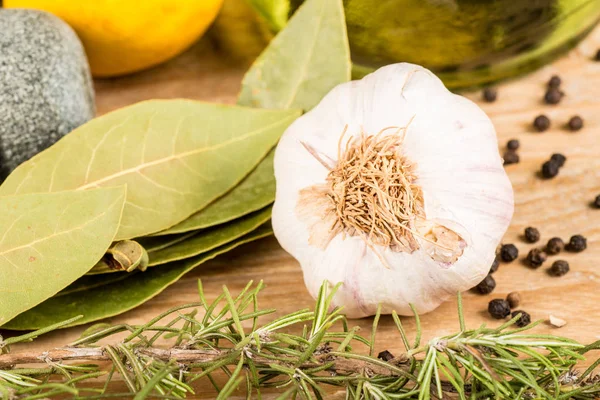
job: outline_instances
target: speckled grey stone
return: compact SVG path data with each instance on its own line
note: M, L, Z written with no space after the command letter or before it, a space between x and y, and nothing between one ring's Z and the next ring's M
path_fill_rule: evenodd
M51 145L78 126L93 118L95 112L93 87L88 63L81 43L72 29L60 19L48 13L35 10L11 9L0 9L0 182L20 164Z

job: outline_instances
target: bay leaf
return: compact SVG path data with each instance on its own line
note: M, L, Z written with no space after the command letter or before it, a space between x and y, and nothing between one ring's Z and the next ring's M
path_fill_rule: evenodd
M160 236L153 236L138 238L135 240L142 245L148 252L160 250L173 245L193 236L199 233L195 230L179 234L171 234Z
M316 105L322 97L337 85L350 80L351 68L350 54L342 0L307 0L296 12L287 25L271 42L265 51L260 55L244 78L238 104L277 109L298 108L307 111Z
M75 281L55 295L54 297L62 296L78 292L85 291L119 281L125 279L138 272L138 270L130 273L120 273L97 275L85 275Z
M274 151L272 150L258 166L238 185L224 196L218 199L206 208L171 228L154 235L169 235L201 229L225 223L266 207L274 201L275 195L275 186L273 166Z
M0 325L5 324L19 314L37 305L58 292L86 273L104 254L113 240L118 229L124 205L126 190L123 186L85 191L69 191L54 193L31 194L0 197Z
M258 164L275 144L283 131L299 114L294 110L265 110L206 103L188 100L152 100L126 107L97 118L76 129L53 146L18 167L0 187L0 196L15 194L47 192L127 185L127 197L122 220L116 239L121 240L146 235L169 228L202 209L236 185Z
M54 297L26 312L9 322L3 329L16 330L32 330L51 325L56 322L63 321L73 316L84 315L72 325L80 325L117 315L134 308L153 298L188 272L203 263L238 246L272 234L271 225L266 225L236 240L209 252L189 259L176 262L157 268L151 268L144 272L138 272L130 275L125 279L105 285L98 285L87 290Z
M149 254L150 261L148 266L152 267L168 263L193 257L211 250L234 240L256 229L261 225L268 221L271 215L271 208L269 207L229 223L201 231L194 236L178 243L160 250L151 252Z

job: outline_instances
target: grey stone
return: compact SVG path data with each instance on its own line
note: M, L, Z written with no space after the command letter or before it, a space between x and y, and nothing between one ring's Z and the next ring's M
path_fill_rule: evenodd
M89 68L83 47L73 30L64 22L51 14L35 10L13 9L0 9L0 183L20 164L51 145L78 126L93 118L95 113L93 85Z

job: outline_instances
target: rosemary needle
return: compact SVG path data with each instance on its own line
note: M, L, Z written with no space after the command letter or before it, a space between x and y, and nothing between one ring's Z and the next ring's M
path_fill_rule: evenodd
M326 387L330 386L345 390L347 399L437 399L441 398L474 399L591 399L600 397L600 376L593 374L600 361L590 361L591 366L579 374L575 368L589 351L600 349L600 341L586 346L565 337L541 334L531 331L540 322L516 329L512 328L521 314L496 328L468 329L465 325L460 296L456 333L421 343L421 329L417 314L417 329L411 341L397 314L393 314L403 349L393 349L398 356L385 359L374 358L379 312L374 320L370 338L359 337L357 328L349 328L341 309L330 308L337 287L322 286L314 311L303 310L286 315L260 326L257 317L275 313L257 308L262 282L257 285L250 283L235 297L224 286L223 294L210 304L199 287L200 302L176 307L141 325L98 326L67 347L40 352L36 351L10 352L10 345L33 340L39 335L61 327L71 321L5 340L0 337L0 398L21 399L59 398L96 399L125 397L175 399L193 395L196 381L203 379L210 383L218 393L215 397L225 399L237 391L247 392L249 398L264 388L278 388L282 398L321 399L327 397ZM131 394L115 393L115 379L125 383ZM112 345L101 345L107 340L114 342L123 331L129 333L125 341ZM223 384L213 376L223 371L229 379ZM356 353L359 344L368 346L367 354ZM93 389L87 381L92 379L96 383ZM46 365L31 368L41 361ZM102 360L99 365L89 363Z

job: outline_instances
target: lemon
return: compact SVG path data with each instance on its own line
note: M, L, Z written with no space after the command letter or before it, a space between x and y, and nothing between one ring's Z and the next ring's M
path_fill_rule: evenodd
M108 77L126 74L147 68L163 62L180 53L192 44L205 32L216 16L224 0L90 0L4 0L4 7L34 8L47 11L60 17L73 27L83 43L90 63L92 74L97 77Z

